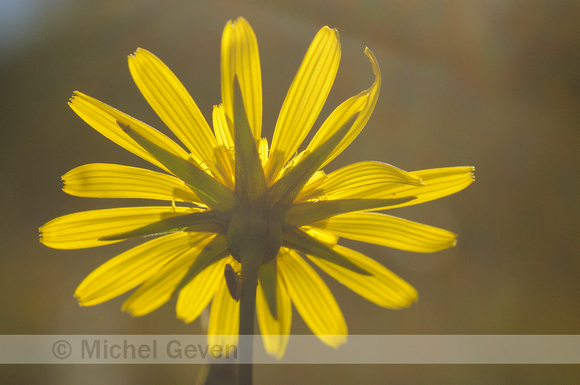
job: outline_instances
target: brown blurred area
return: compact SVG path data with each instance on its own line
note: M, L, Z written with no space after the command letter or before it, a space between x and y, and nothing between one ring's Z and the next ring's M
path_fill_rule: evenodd
M175 317L174 300L144 318L133 318L119 311L123 297L89 309L79 307L72 295L79 282L96 267L130 246L123 244L94 249L65 251L46 248L38 242L38 227L54 217L78 211L144 203L74 198L62 193L60 176L74 167L95 161L149 167L144 162L107 140L79 119L65 104L74 90L82 91L167 132L133 84L125 60L137 47L147 48L163 60L185 84L207 119L220 99L219 59L221 32L227 20L243 15L252 25L258 37L262 62L264 97L264 135L270 137L282 101L310 41L320 27L327 25L339 29L343 50L340 72L318 123L342 101L368 87L374 81L371 68L363 52L366 45L377 55L383 76L382 92L372 118L358 138L328 169L363 160L379 160L409 170L461 165L475 165L477 181L462 193L440 200L388 213L455 231L459 241L457 247L427 256L350 242L352 246L384 264L419 289L420 301L407 309L395 311L379 308L328 279L353 334L580 334L580 211L578 206L580 129L580 3L576 1L403 1L399 0L233 1L11 0L2 5L0 60L0 241L0 334L202 334L201 321L186 325ZM404 365L310 366L272 365L255 368L256 384L575 384L580 376L578 365ZM192 384L200 367L183 365L35 366L0 366L0 384ZM293 318L293 334L310 333L296 312Z

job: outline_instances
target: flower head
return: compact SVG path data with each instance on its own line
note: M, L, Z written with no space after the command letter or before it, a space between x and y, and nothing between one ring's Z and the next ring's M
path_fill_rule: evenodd
M211 306L208 335L211 343L232 343L217 338L233 338L238 333L240 269L244 266L254 265L257 278L256 312L267 352L281 357L285 349L291 325L292 304L313 332L332 347L343 343L347 332L346 322L334 297L312 264L365 298L385 308L404 308L417 299L416 289L377 262L337 243L340 237L416 252L433 252L455 245L455 233L383 214L370 212L427 202L456 192L471 184L473 167L456 167L407 172L383 163L366 161L347 166L327 174L321 170L360 133L375 107L382 79L376 59L369 49L365 49L376 78L370 87L342 103L326 118L308 145L298 151L322 109L338 69L340 54L338 32L325 26L315 36L282 105L271 144L261 137L262 111L261 72L256 38L249 24L242 18L226 24L222 42L222 104L213 107L213 131L187 91L165 64L147 50L139 49L129 57L129 70L144 97L185 148L153 128L83 93L75 92L69 104L82 119L106 137L161 169L161 172L113 164L87 164L64 174L64 191L75 196L102 198L139 198L166 201L158 206L116 208L82 212L58 217L41 227L41 242L53 248L76 249L106 245L135 237L158 236L113 258L92 272L74 292L82 306L96 305L136 288L122 306L135 317L147 314L177 295L177 316L187 322L195 320L206 307Z

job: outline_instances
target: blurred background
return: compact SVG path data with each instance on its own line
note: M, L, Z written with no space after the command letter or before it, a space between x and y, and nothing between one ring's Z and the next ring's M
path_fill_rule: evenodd
M416 254L363 244L350 244L393 270L419 289L420 301L406 310L392 311L375 306L332 281L327 280L343 310L351 334L580 334L580 211L578 206L580 129L580 3L576 1L443 0L431 1L373 0L244 1L2 0L0 4L0 244L0 334L202 334L201 321L186 325L175 317L174 300L144 318L133 318L119 310L125 296L95 307L81 308L73 297L74 289L89 272L128 247L127 243L87 250L52 250L38 243L38 227L57 216L79 211L144 203L76 198L62 193L60 176L74 167L95 161L149 167L145 162L107 140L79 119L65 104L77 89L167 132L132 82L125 58L139 46L152 51L173 70L189 90L207 119L214 105L220 102L220 38L226 21L244 15L257 33L262 63L264 95L264 132L270 139L279 108L310 41L320 27L327 25L339 29L343 50L341 67L321 119L341 102L372 84L373 74L363 49L367 46L377 55L383 76L382 92L372 118L357 140L326 169L331 170L356 161L379 160L410 170L461 165L475 165L477 181L464 191L444 199L390 213L457 232L460 240L456 248L432 254ZM272 365L255 368L255 384L547 384L573 384L580 376L578 365L406 365L310 366ZM200 368L186 365L52 365L1 365L0 384L192 384ZM291 331L296 334L311 333L296 313Z

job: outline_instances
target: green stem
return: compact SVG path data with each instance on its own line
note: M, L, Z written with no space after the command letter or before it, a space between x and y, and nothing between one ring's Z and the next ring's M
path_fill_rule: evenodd
M239 346L240 359L252 360L253 354L253 345L254 325L256 301L256 292L257 288L259 271L261 263L261 258L252 258L242 259L242 284L240 302L239 333L240 337ZM238 364L238 385L251 385L253 381L253 362L246 364Z

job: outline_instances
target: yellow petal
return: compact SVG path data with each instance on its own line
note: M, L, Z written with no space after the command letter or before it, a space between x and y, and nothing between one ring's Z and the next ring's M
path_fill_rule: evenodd
M155 310L167 302L171 297L177 285L186 273L188 268L211 239L211 235L198 233L191 236L190 241L190 247L184 252L178 255L166 264L152 277L143 283L124 303L122 309L128 312L133 316L143 316Z
M208 344L211 346L221 346L225 349L233 345L236 345L238 341L239 319L239 303L232 298L226 285L225 278L219 281L218 287L211 305L210 316L208 328ZM242 267L231 257L225 259L225 263L231 264L235 271L240 271Z
M189 156L186 151L166 136L153 128L122 112L95 99L77 91L71 99L69 105L84 121L106 137L124 148L157 166L165 170L166 168L125 133L118 124L117 121L129 126L135 131L152 142L177 156L187 160Z
M235 187L234 182L235 167L234 164L234 144L228 126L223 105L219 105L214 107L213 112L213 125L216 138L218 144L216 150L216 165L214 173L217 179L233 191Z
M50 221L40 228L41 234L41 242L47 246L60 249L77 249L106 245L120 241L100 241L99 239L130 231L165 218L193 212L198 210L184 207L161 207L152 206L148 207L138 207L107 209L79 212L59 217Z
M231 133L229 129L224 106L221 104L213 107L212 117L214 132L218 145L221 145L229 149L234 149L234 141Z
M263 168L267 162L269 153L269 147L268 142L266 138L263 138L259 141L258 146L258 151L261 161Z
M119 255L100 266L85 278L75 291L75 295L82 306L92 306L114 298L130 290L144 282L158 272L160 268L176 256L176 255L190 248L190 236L186 233L175 233L158 238L135 247Z
M74 196L98 198L136 198L188 202L200 202L199 198L179 179L169 175L140 168L111 164L96 163L80 166L66 173L62 178L64 182L63 191Z
M471 184L474 180L474 167L467 166L465 167L453 167L432 169L416 171L411 172L411 174L420 178L423 182L425 186L393 186L389 190L390 195L403 196L412 195L418 198L414 200L400 205L389 207L392 208L412 205L426 202L444 197L455 193L462 190Z
M356 137L365 126L371 115L377 102L381 83L381 76L377 61L371 51L367 48L365 52L371 62L375 76L375 81L370 88L349 99L334 110L332 114L328 117L307 147L306 152L312 151L323 143L331 136L347 121L356 113L360 113L349 131L322 165L321 169L344 150Z
M290 298L282 282L280 270L278 269L277 273L278 277L278 283L276 286L277 311L278 319L274 318L270 310L264 293L263 288L259 283L258 287L256 302L256 311L265 350L270 354L279 359L283 356L287 346L291 327L292 311Z
M473 167L454 167L423 170L410 172L406 172L389 165L377 162L360 162L344 167L329 174L319 188L308 195L300 195L304 199L311 199L316 198L316 194L325 196L329 199L354 199L358 198L371 199L387 199L412 196L417 197L414 200L389 207L389 209L399 207L413 205L444 197L464 189L474 181Z
M291 85L282 107L275 128L266 174L269 185L273 182L287 162L295 153L316 120L325 102L334 80L339 64L341 54L339 38L336 30L324 27L318 33L313 40Z
M358 212L339 215L312 225L331 231L339 236L359 241L371 243L403 250L418 252L434 252L456 245L456 235L452 232L403 219L382 214L365 212Z
M391 271L372 259L362 254L348 248L337 245L334 249L354 263L373 275L364 275L358 274L350 270L324 260L309 255L310 260L331 276L358 294L370 301L380 306L395 309L408 306L417 299L418 295L416 290L410 285Z
M278 267L281 273L282 280L297 310L312 332L318 336L321 341L333 347L337 347L346 341L347 327L341 311L332 293L320 277L308 263L294 251L281 249L278 259Z
M412 194L399 195L393 196L386 192L391 188L419 186L423 185L420 177L387 164L378 162L366 161L348 165L328 174L325 180L320 184L319 188L328 199L385 199L396 198L402 196L412 196Z
M233 86L234 76L238 77L249 123L253 136L258 141L261 137L262 111L262 95L261 72L257 40L252 28L244 18L239 18L235 21L229 21L226 25L222 36L221 61L222 85L222 100L227 117L233 122Z
M176 309L178 317L187 323L194 321L208 305L214 295L221 280L223 280L225 262L221 260L210 265L201 272L188 284L181 290L177 302Z
M210 170L215 167L214 150L216 146L216 141L208 124L194 101L180 81L163 62L151 53L143 49L138 49L135 54L128 57L130 71L136 84L148 102L162 120L194 155L203 160Z

